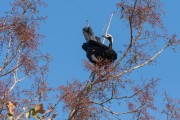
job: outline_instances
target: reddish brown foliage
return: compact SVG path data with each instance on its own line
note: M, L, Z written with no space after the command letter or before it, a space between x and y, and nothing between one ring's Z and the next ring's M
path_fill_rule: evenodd
M9 119L23 119L25 118L24 114L27 112L29 115L41 113L44 113L44 118L47 118L52 112L52 111L48 113L48 116L44 112L46 111L42 107L44 101L48 99L48 92L52 90L48 87L46 79L50 57L48 54L42 54L39 50L39 46L41 43L41 38L44 36L38 33L39 24L47 17L42 17L39 13L39 6L46 6L46 4L40 0L14 0L10 5L12 9L9 11L5 11L4 17L1 17L0 26L0 49L1 49L0 53L1 57L0 70L0 88L1 86L0 95L0 120L8 116L9 116ZM24 88L24 86L19 85L20 82L24 82L24 80L30 78L29 85ZM36 110L38 105L40 105L40 110ZM17 107L14 103L18 103ZM38 117L37 115L33 117Z
M165 99L164 97L165 107L162 111L162 113L166 115L166 119L170 120L169 119L179 120L180 118L180 100L171 98L170 96L169 98L169 94L168 96L166 92L164 93Z
M97 108L93 107L92 102L91 102L88 94L88 90L82 88L83 86L82 84L77 81L74 81L74 83L70 84L69 83L67 87L65 86L61 86L60 90L62 90L63 96L63 98L62 98L65 103L65 108L69 109L67 110L74 110L70 112L72 112L72 117L71 117L68 119L76 120L80 118L83 119L90 119L94 118L94 116L97 110Z
M121 8L120 14L122 19L124 19L132 21L132 24L134 28L138 29L141 25L146 23L152 26L153 27L157 26L162 27L163 25L161 19L161 17L164 13L162 9L162 3L158 0L135 0L134 2L130 0L122 0L121 2L116 5L118 6L116 7Z
M23 47L27 48L36 49L37 49L38 45L39 45L35 29L36 28L32 26L28 26L26 22L24 21L20 22L17 20L15 20L14 31L16 38L17 36L17 40L19 40L22 45L23 43Z

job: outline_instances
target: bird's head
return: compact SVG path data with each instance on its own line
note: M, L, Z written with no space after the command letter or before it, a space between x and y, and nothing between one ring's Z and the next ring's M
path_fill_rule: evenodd
M105 38L108 40L113 43L113 38L111 34L108 34L101 36Z

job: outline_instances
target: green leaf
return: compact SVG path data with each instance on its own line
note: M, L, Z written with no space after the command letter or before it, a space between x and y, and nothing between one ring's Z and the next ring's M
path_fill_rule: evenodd
M91 84L87 86L87 88L89 92L92 91L92 85Z
M34 118L37 118L38 112L37 113L33 107L31 110L30 108L31 113Z

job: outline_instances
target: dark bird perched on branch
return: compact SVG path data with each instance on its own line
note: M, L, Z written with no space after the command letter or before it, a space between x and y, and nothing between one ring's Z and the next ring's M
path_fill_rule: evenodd
M87 42L83 43L82 48L86 51L86 55L90 62L96 64L100 66L110 64L116 60L117 58L117 54L112 48L113 39L112 35L108 34L104 36L101 36L107 39L108 41L109 39L109 46L107 46L103 44L100 42L100 38L98 37L94 37L94 34L90 26L83 28L83 33L86 40L86 41Z

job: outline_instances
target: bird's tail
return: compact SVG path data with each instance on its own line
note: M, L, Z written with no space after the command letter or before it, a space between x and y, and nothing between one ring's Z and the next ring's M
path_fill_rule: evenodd
M94 34L91 27L89 26L87 27L85 27L82 29L84 37L85 37L86 41L93 40L97 41L96 40L94 36Z

